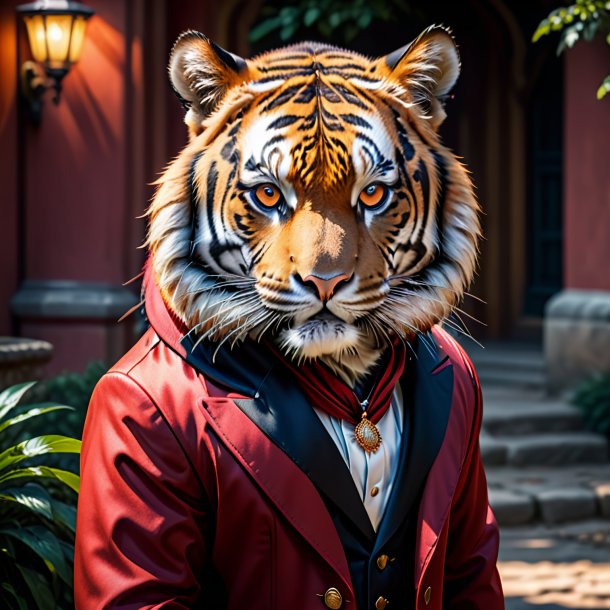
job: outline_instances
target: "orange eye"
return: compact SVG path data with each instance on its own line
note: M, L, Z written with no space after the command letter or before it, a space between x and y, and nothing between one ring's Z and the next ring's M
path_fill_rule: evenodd
M371 184L361 191L359 198L361 204L368 208L374 208L382 204L387 199L389 188L379 183Z
M256 200L263 208L273 208L281 201L282 197L280 190L275 185L268 183L257 186L253 193Z

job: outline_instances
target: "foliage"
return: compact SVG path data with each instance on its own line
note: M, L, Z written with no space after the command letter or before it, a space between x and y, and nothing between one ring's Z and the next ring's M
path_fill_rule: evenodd
M579 386L576 390L572 399L573 403L580 409L585 424L588 428L606 435L610 438L610 374L604 373L593 377Z
M51 610L58 607L69 607L71 602L73 549L76 515L76 495L79 489L79 475L49 465L49 454L69 453L80 454L81 441L64 436L48 434L34 437L27 435L23 441L15 442L15 437L34 421L43 420L53 413L69 411L70 407L55 404L39 405L19 405L23 396L34 384L26 383L6 389L0 395L0 607L10 610Z
M273 42L279 38L279 42L284 43L297 37L303 39L312 38L338 42L345 44L349 43L376 21L389 21L398 19L412 13L407 0L292 0L288 2L274 0L265 4L261 12L262 18L250 32L250 42L256 42L269 39Z
M72 372L64 372L37 385L33 390L28 393L28 399L40 402L52 402L70 405L73 409L68 414L57 412L51 413L44 423L45 428L52 427L60 431L64 434L78 438L82 436L82 431L89 401L94 388L101 377L107 370L106 365L100 362L90 362L82 373Z
M533 36L533 42L538 41L541 37L554 32L560 32L560 40L557 51L558 55L567 48L571 48L580 38L590 42L599 34L604 35L608 45L610 45L610 0L576 0L576 2L568 6L553 10L547 17L540 22ZM610 90L610 75L608 75L597 90L597 98L602 99Z

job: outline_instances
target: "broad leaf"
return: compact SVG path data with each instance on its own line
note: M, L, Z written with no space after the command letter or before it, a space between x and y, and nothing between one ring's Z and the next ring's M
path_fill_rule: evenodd
M41 574L29 568L19 564L15 564L20 572L30 592L38 610L54 610L56 606L53 593L49 587L47 581L43 578Z
M0 454L0 471L4 470L26 459L49 453L80 453L82 441L61 435L44 435L27 440L7 449Z
M39 406L31 409L26 412L5 421L0 424L0 432L11 426L15 425L34 417L55 411L62 410L75 410L71 407L62 405L53 405L55 406L45 407Z
M79 492L80 480L79 476L71 472L52 467L40 466L32 466L13 470L0 476L0 485L6 482L20 479L45 478L53 478L59 480L78 493Z
M30 483L18 488L11 488L3 489L0 499L17 503L35 513L43 516L50 520L53 519L52 499L46 490L40 486Z
M0 585L5 591L11 594L13 599L17 602L17 605L12 607L18 608L20 610L28 610L27 604L23 597L18 594L10 583L4 582Z
M76 511L75 507L56 500L55 499L52 503L53 514L56 521L61 523L74 533L76 529Z
M0 392L0 420L2 420L9 411L17 405L24 394L37 383L35 382L27 382L13 386L12 386Z
M18 540L29 547L33 551L42 559L50 570L56 572L63 581L70 586L72 578L71 570L62 548L57 538L54 534L44 527L35 525L35 526L24 527L12 529L0 529L0 533Z

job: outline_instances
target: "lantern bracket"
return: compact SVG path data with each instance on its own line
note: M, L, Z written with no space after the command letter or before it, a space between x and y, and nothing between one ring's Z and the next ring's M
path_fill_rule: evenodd
M28 113L33 123L38 124L42 115L43 95L47 89L52 88L54 89L53 103L57 105L60 100L62 85L62 80L67 71L59 70L53 71L49 69L43 70L40 65L33 61L28 60L23 63L21 67L20 82L21 95L28 108Z
M53 102L57 105L60 100L63 79L72 65L78 61L84 38L86 22L94 13L93 9L72 0L38 0L29 4L16 6L17 13L24 18L30 48L34 61L25 61L20 68L20 84L21 96L32 122L38 124L41 118L44 92L50 88L54 89Z

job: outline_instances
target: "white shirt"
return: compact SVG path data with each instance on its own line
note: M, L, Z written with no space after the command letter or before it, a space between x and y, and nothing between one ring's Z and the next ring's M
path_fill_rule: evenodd
M376 425L381 435L382 441L381 445L375 453L368 453L359 445L355 438L355 426L344 420L337 419L318 409L314 409L324 426L336 445L350 471L355 484L375 531L377 530L386 508L397 470L403 424L403 401L399 385L397 385L392 398L391 406Z

